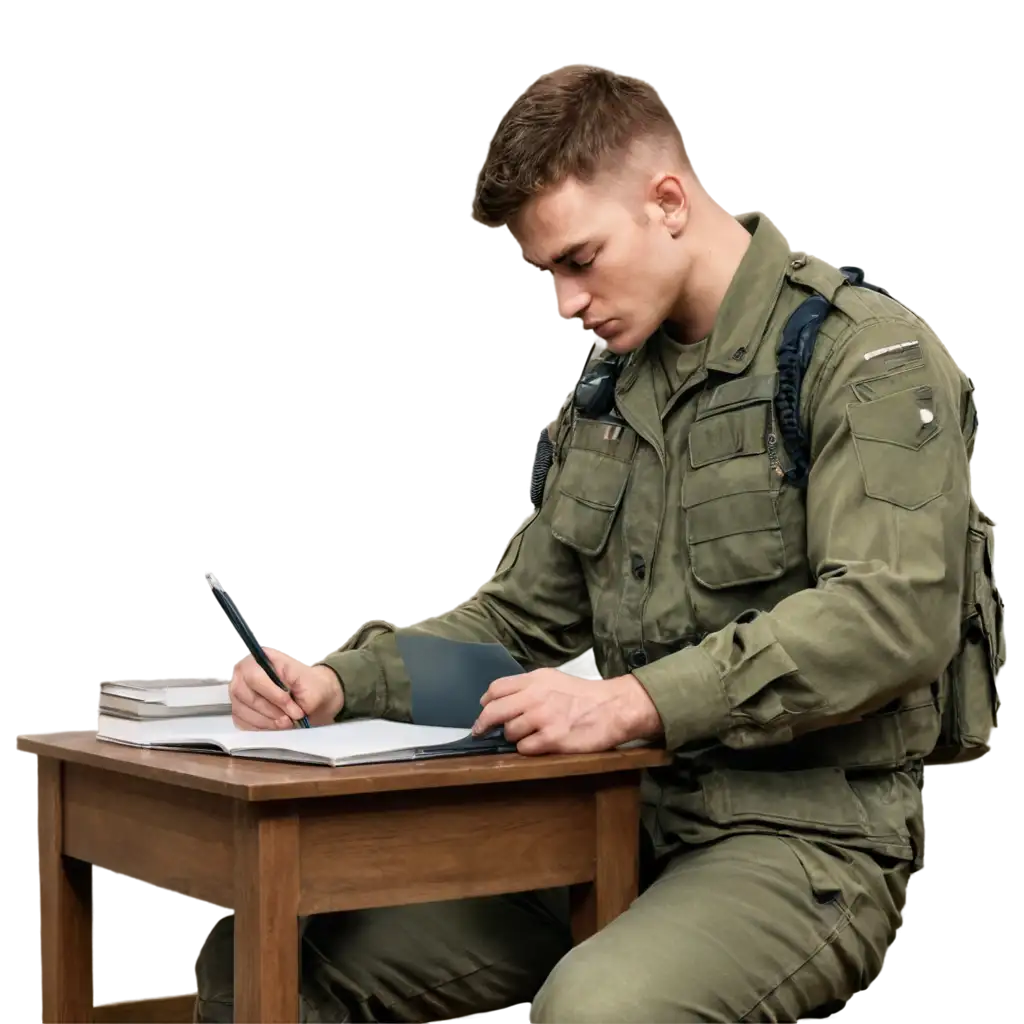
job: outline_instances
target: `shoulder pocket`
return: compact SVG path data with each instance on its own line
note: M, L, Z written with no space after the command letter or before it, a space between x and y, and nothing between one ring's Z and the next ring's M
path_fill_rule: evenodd
M625 492L637 443L637 435L629 425L579 418L574 425L572 436L558 480L551 523L552 534L555 538L587 556L596 557L605 547L617 512Z
M945 763L971 760L988 753L991 733L996 726L1000 701L996 678L1006 659L1006 644L1003 620L1003 602L995 582L994 561L994 523L972 502L966 554L960 646L939 680L942 719L940 733L933 752L925 759L925 763Z
M848 406L847 417L860 465L866 495L911 510L918 509L943 493L947 476L945 445L937 441L946 429L937 410L933 389L928 384L890 394L874 400Z

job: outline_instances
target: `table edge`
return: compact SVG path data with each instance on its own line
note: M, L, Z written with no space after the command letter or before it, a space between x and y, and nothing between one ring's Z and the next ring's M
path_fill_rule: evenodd
M48 734L25 734L17 736L17 749L43 757L155 781L185 789L198 790L250 802L342 796L388 792L461 788L479 785L508 784L639 771L668 764L672 756L662 748L646 747L587 755L564 755L577 760L553 774L545 771L546 758L563 755L523 756L515 753L402 762L403 773L382 774L368 780L354 774L376 766L326 767L263 761L187 751L187 756L207 757L248 767L265 764L318 774L305 780L298 778L284 781L234 780L217 778L173 769L164 765L108 757L94 751L63 747L51 741L54 736L96 739L94 730ZM179 756L172 751L116 746L120 752L133 751L140 755ZM480 762L486 760L492 765L507 761L507 771L495 770L480 772ZM417 776L417 766L429 766L429 770ZM615 755L615 763L607 764L607 754Z

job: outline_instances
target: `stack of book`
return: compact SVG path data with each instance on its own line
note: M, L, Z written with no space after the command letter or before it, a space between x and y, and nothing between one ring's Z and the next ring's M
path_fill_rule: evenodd
M196 679L164 679L111 681L101 683L99 706L101 724L105 717L134 721L146 721L231 715L231 709L228 681L210 678Z

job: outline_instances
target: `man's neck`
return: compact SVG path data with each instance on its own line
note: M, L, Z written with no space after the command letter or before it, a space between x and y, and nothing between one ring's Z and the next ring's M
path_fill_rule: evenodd
M738 268L751 242L751 234L736 220L714 203L691 223L692 234L690 241L697 253L679 297L664 326L670 336L685 344L697 342L709 335L713 327L720 307Z

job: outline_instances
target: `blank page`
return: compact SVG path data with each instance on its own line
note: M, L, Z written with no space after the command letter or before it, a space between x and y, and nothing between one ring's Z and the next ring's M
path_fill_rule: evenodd
M426 726L376 719L347 721L309 729L269 730L256 733L238 730L228 740L231 749L237 751L271 749L316 755L331 760L364 756L448 743L464 739L470 734L468 729Z
M363 756L447 743L464 739L470 735L467 729L428 726L374 719L354 720L308 729L299 729L247 731L235 728L230 715L143 721L118 719L101 715L99 733L109 738L146 745L165 744L215 744L229 751L279 750L319 756L329 760Z

